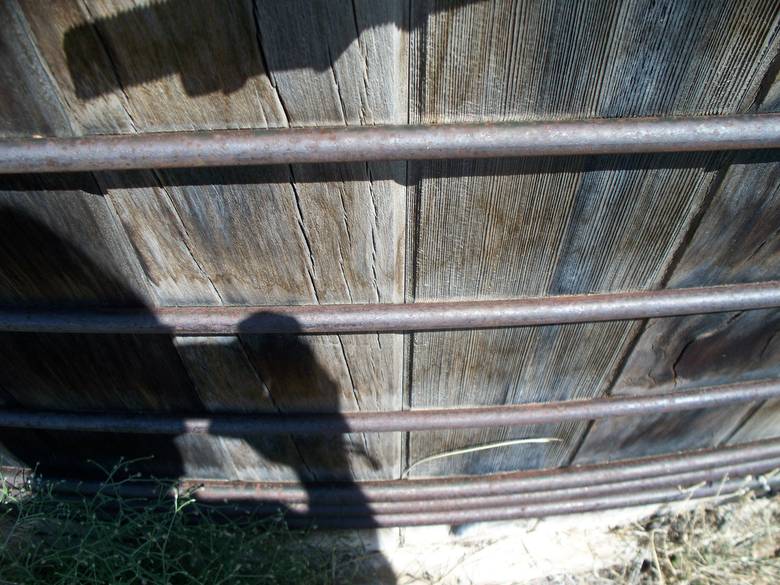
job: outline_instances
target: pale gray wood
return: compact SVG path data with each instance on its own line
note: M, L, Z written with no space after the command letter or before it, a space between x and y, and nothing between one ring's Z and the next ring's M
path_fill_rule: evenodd
M290 126L375 124L406 122L405 51L400 30L407 17L403 3L290 1L284 3L256 2L259 35L270 74ZM309 268L316 302L397 302L403 299L403 229L405 214L404 196L405 164L304 165L294 165L290 170L298 205L300 229L313 252ZM402 340L399 336L363 336L311 338L309 345L325 372L325 384L334 383L341 391L339 402L349 409L400 409ZM376 459L377 446L384 444L395 476L399 473L400 437L364 436L369 458ZM282 400L288 409L311 401L305 389ZM369 461L361 475L376 476L376 462ZM350 437L350 444L360 438Z
M0 86L4 89L0 94L0 110L4 113L0 122L0 134L6 136L53 135L58 136L67 135L71 132L70 124L55 87L51 84L49 75L45 67L41 64L35 44L30 41L30 33L24 18L15 2L11 0L3 0L0 4L0 16L3 20L2 39L0 46L0 56L2 63L0 70Z
M80 132L143 132L167 130L405 121L406 110L400 26L405 10L375 2L302 5L242 2L145 2L123 1L60 2L51 13L37 2L24 2L24 8ZM316 169L258 168L99 174L99 179L143 267L156 305L345 302L390 302L400 299L403 287L404 165L360 165ZM304 407L326 410L400 407L401 337L363 336L305 340L312 368L333 383L326 386L333 396L322 396L281 379L280 372L263 371L264 357L253 354L261 340L228 338L200 344L178 339L176 345L202 399L214 410L220 384L226 393L220 408L248 408L247 398L271 391L276 409ZM269 457L267 472L276 478L284 467L266 447L255 445L236 446L237 439L228 438L231 457L204 456L204 468L198 472L200 443L187 448L182 438L178 445L189 452L188 473L260 475L255 451ZM341 462L342 473L381 477L398 475L398 437L358 439L375 463L365 465L363 456ZM326 69L308 70L305 62L335 38L340 43ZM293 475L317 472L333 476L335 462L292 462ZM265 37L305 30L291 47ZM372 27L377 13L383 13L382 26ZM269 404L255 401L253 408L266 409ZM220 382L203 365L225 377ZM265 385L272 372L276 383Z
M780 310L767 310L652 320L648 322L615 382L614 395L641 395L666 392L699 386L773 377L780 373ZM780 279L780 157L774 152L738 155L728 169L667 284L673 288ZM771 401L765 406L751 404L679 414L624 418L594 422L574 461L582 463L714 446L723 442L737 442L770 436L772 422L777 420L777 401ZM776 67L769 69L755 107L757 111L772 112L780 110L780 81Z
M736 444L765 439L776 438L780 435L778 430L780 422L780 401L774 400L768 402L763 405L745 421L745 422L728 440L728 444Z
M429 2L412 3L410 97L413 122L435 122L727 113L749 109L763 78L777 25L777 2L668 3L630 1L581 3L485 2L432 15ZM562 160L419 163L410 166L410 201L417 203L409 231L417 244L409 281L415 300L473 297L484 298L655 288L664 282L665 273L703 204L723 162L718 155L664 155ZM489 332L415 334L412 350L411 403L413 407L555 400L603 395L638 329L638 324L614 323ZM418 474L473 473L557 464L568 460L584 429L580 424L543 427L411 434L410 461L460 448L514 438L551 436L562 441L539 445L525 445L448 458L414 469Z
M184 231L164 189L156 183L154 173L128 173L120 174L98 174L97 180L107 195L107 201L129 234L133 249L143 266L153 292L151 301L157 304L165 301L181 304L213 304L218 302L218 297L187 249ZM68 61L63 51L63 36L88 16L85 7L75 2L61 3L46 8L42 3L27 2L24 8L42 55L54 75L79 133L108 133L134 130L133 122L125 107L126 97L120 93L101 96L98 100L80 101L75 94ZM215 475L215 469L223 468L222 476L236 474L229 459L217 446L209 448L211 443L221 443L221 440L184 438L178 440L178 450L184 454L181 471L193 471L191 459L206 463L203 475ZM92 68L110 79L114 74L112 66L97 34L92 31L90 53L84 57L94 61ZM168 391L160 378L157 390L163 397ZM122 188L113 188L116 183Z
M75 282L61 278L48 287L7 278L1 292L12 302L69 300L152 305L320 303L511 297L756 280L774 273L777 166L772 158L744 158L690 154L566 159L384 163L119 173L5 180L6 198L90 261ZM0 99L4 135L140 132L192 129L731 113L752 110L777 50L778 0L703 4L635 0L581 3L479 2L212 1L60 0L49 3L5 0L1 77L8 89ZM356 410L550 400L603 395L616 381L638 391L770 375L778 362L775 311L666 321L666 330L651 322L627 361L642 324L617 323L496 331L415 334L409 337L405 380L402 336L230 337L85 344L77 372L95 381L81 397L83 406L224 411ZM270 478L393 477L399 474L402 437L365 435L336 440L179 437L160 446L188 476ZM489 471L556 464L570 459L586 428L581 424L539 428L413 434L406 464L450 449L518 437L549 436L564 440L457 457L414 469L418 474ZM752 411L738 408L617 429L625 451L727 440ZM19 401L22 388L36 388L34 405L58 405L77 378L30 371L0 383L11 401ZM733 439L771 427L775 406L758 411ZM32 345L14 343L5 354L8 372ZM753 197L755 218L738 215L737 201ZM595 431L585 441L603 454L616 435L599 442ZM104 353L118 364L110 376L100 364ZM147 364L177 364L163 372ZM129 378L137 391L121 393Z

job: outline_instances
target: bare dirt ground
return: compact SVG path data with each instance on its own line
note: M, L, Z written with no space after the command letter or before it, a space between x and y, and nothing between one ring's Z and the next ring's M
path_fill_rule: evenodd
M780 497L745 495L737 499L691 502L670 508L649 507L523 522L473 525L459 528L433 527L401 531L401 546L392 550L382 546L384 557L390 561L401 585L491 585L495 584L556 585L637 585L660 584L723 585L780 585Z

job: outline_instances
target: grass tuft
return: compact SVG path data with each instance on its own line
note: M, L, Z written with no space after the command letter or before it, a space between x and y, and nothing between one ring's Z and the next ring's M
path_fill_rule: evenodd
M125 463L107 472L105 488L93 496L64 496L55 492L51 484L27 481L22 487L2 479L0 498L0 583L63 585L90 583L165 585L190 584L314 584L344 583L352 580L355 554L335 545L330 549L312 543L305 532L288 530L281 518L243 518L239 520L221 514L218 509L196 501L191 493L177 494L173 497L162 495L156 500L122 498L116 495L116 486L135 479L116 479L117 470L129 464ZM160 494L175 489L174 482L160 482Z

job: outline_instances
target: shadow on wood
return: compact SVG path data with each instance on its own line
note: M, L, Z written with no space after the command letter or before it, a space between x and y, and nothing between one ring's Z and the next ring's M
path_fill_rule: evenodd
M401 3L374 4L320 0L258 0L254 2L229 0L161 0L79 25L67 31L64 40L64 48L77 96L83 99L90 99L127 86L133 86L178 73L187 95L196 96L217 92L227 94L240 90L249 78L266 73L270 75L283 71L309 69L320 72L328 70L364 30L390 24L398 28L406 27ZM451 10L455 7L484 0L436 0L422 8L430 13ZM116 47L133 56L134 63L144 66L123 68L112 53ZM274 52L265 53L263 44L274 46Z
M0 336L0 384L3 406L40 409L96 411L148 410L153 411L199 410L200 403L170 338L161 336L149 339L126 335L77 335L22 333L5 333ZM0 300L5 306L66 307L121 306L139 308L145 304L113 267L100 266L38 219L18 208L2 205L0 212ZM1 430L0 441L11 458L33 467L37 465L41 472L77 476L102 476L99 466L111 469L119 459L155 458L138 464L144 473L167 476L181 474L182 460L172 438L84 433L41 432Z
M170 336L12 333L0 333L0 407L76 411L205 413L209 410L199 396ZM2 204L0 218L0 305L21 307L90 307L103 306L144 308L144 302L112 267L101 266L29 212ZM122 461L136 461L117 470L115 480L134 474L171 478L184 477L188 464L207 469L226 463L207 459L225 454L208 446L220 437L207 436L205 442L188 444L190 436L145 435L0 429L0 455L6 462L36 468L41 475L79 479L105 479L105 473ZM309 403L317 410L340 412L338 385L319 364L305 337L290 335L248 335L232 339L243 347L273 401L295 387L295 399L304 411ZM253 436L237 435L247 449L253 450L267 462L289 467L304 486L315 480L338 478L359 507L365 500L352 478L350 460L364 456L372 468L379 469L361 438L342 434L329 437ZM389 582L391 571L380 562L374 564L377 577ZM30 176L24 182L44 181L38 187L45 188L46 178ZM287 329L297 331L294 319ZM230 397L222 400L229 407ZM311 505L318 503L313 495Z

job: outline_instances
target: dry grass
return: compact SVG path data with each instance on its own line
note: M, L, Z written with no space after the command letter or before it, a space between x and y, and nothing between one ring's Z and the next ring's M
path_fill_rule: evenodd
M118 482L109 471L106 491L85 498L64 498L48 490L17 491L0 479L0 584L143 583L147 584L238 583L330 585L355 581L374 582L378 579L366 579L368 555L345 542L341 545L329 540L324 547L300 532L289 531L279 519L248 519L238 522L196 501L189 492L155 502L118 499L111 487ZM603 584L780 585L780 498L746 496L717 507L702 505L682 514L657 516L639 525L625 526L614 531L621 540L636 544L627 549L640 551L633 561L595 575L564 575L533 581L551 584ZM454 568L432 581L438 583L469 583L455 578ZM606 557L615 558L613 550Z
M281 518L245 518L237 520L195 500L189 492L173 498L162 496L156 501L117 497L114 487L132 480L114 480L115 470L110 471L103 490L94 495L79 497L62 497L48 488L31 490L0 479L0 585L46 585L105 584L183 585L196 584L329 585L352 582L359 554L334 543L331 548L310 544L305 532L288 530ZM174 485L164 484L159 492L164 493Z
M646 584L737 585L780 585L780 496L757 498L746 496L739 500L716 507L701 506L685 513L655 517L643 525L619 529L625 537L638 539L644 553L628 566L612 569L587 582L597 583Z

